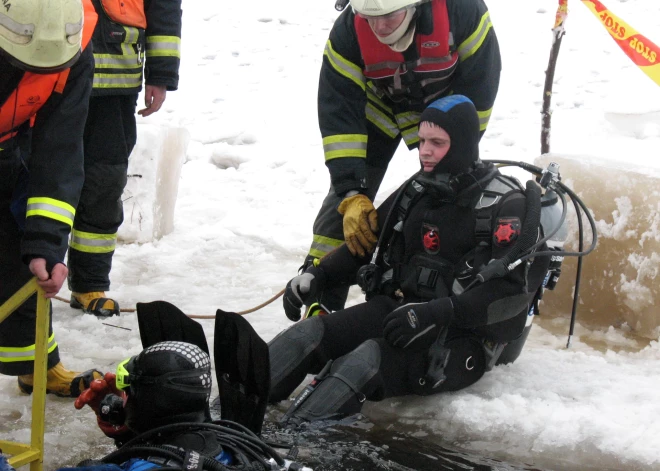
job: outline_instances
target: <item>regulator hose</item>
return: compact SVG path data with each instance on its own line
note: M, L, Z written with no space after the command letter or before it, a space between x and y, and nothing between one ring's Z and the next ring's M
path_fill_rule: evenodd
M162 445L151 445L149 446L143 446L123 447L116 451L108 455L101 460L105 463L121 464L132 458L140 458L144 459L151 456L156 456L181 462L180 469L183 469L183 462L186 454L185 450L169 447ZM221 463L212 458L206 456L200 455L202 467L201 469L211 471L226 471L229 469Z
M193 422L179 423L162 426L145 432L125 443L121 448L142 446L149 443L148 441L154 437L160 437L174 434L175 432L200 430L215 431L217 439L221 446L237 454L242 454L250 457L252 461L258 461L268 468L270 465L266 460L271 457L279 466L283 466L285 462L278 452L247 428L235 422L224 420L219 420L209 423L199 423Z

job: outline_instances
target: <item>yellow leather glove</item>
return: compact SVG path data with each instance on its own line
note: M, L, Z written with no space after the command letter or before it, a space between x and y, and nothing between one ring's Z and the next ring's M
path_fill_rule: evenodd
M338 208L338 212L343 215L343 230L346 243L351 253L358 256L363 257L374 249L378 239L375 233L378 229L377 213L372 203L367 196L361 194L357 194L344 199L340 204Z

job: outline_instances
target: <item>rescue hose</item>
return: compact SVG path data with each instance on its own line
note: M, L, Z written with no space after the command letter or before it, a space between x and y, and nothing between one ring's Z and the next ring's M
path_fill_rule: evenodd
M576 273L576 279L574 291L570 325L569 328L569 333L567 343L567 348L570 348L576 320L577 303L579 294L581 277L583 257L581 255L578 259ZM582 252L583 246L583 235L582 218L576 202L574 200L575 209L577 214L578 230L579 237L578 246L578 250Z
M286 287L266 301L252 308L241 311L235 313L239 315L245 315L257 311L270 304L280 297L284 294ZM194 319L215 319L216 315L187 314L185 315L188 317ZM130 312L128 313L136 312L136 308L120 308L120 312ZM69 300L58 296L54 296L54 299L67 303L69 303Z
M267 465L265 457L272 458L278 465L282 466L286 463L279 453L250 430L239 423L225 420L217 420L209 423L177 423L163 426L149 430L135 437L124 444L120 449L145 446L150 438L171 434L177 431L190 431L199 430L214 431L219 442L223 447L235 453L239 452L250 456Z
M108 455L101 460L102 462L120 465L132 458L142 458L158 456L159 457L173 460L182 463L179 468L172 467L172 469L178 469L183 470L183 460L185 455L185 451L181 451L157 445L145 446L127 447L123 446L118 450ZM198 469L213 471L226 471L229 469L221 463L211 458L204 456L199 456L202 460Z

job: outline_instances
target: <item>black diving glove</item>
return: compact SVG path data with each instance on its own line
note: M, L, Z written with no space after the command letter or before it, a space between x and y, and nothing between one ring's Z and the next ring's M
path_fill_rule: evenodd
M323 289L325 282L325 276L323 271L317 267L310 267L303 273L290 280L287 285L283 298L283 305L286 315L290 320L295 322L301 320L301 309L304 303L308 305L317 301L317 294Z
M453 306L450 298L442 298L427 302L406 304L399 307L386 316L383 322L384 337L389 344L398 348L420 350L428 349L436 339L441 328L449 324L453 316Z

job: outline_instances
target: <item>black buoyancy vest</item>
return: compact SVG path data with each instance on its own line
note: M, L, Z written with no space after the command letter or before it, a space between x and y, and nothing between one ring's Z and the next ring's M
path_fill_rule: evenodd
M470 252L457 264L451 262L438 255L434 255L431 250L415 255L404 263L403 256L403 247L398 243L400 231L410 210L427 190L414 179L404 188L395 210L396 219L393 232L385 246L388 248L383 259L391 269L384 272L381 293L392 295L399 288L408 297L412 296L418 300L428 300L460 293L466 285L492 257L492 241L494 214L500 203L508 193L524 191L518 179L499 173L473 185L485 185L481 191L476 194L473 187L469 187L458 193L455 204L467 207L472 207L475 218L474 235L477 244L474 250ZM433 247L434 239L433 228L429 227L423 235L425 248Z

